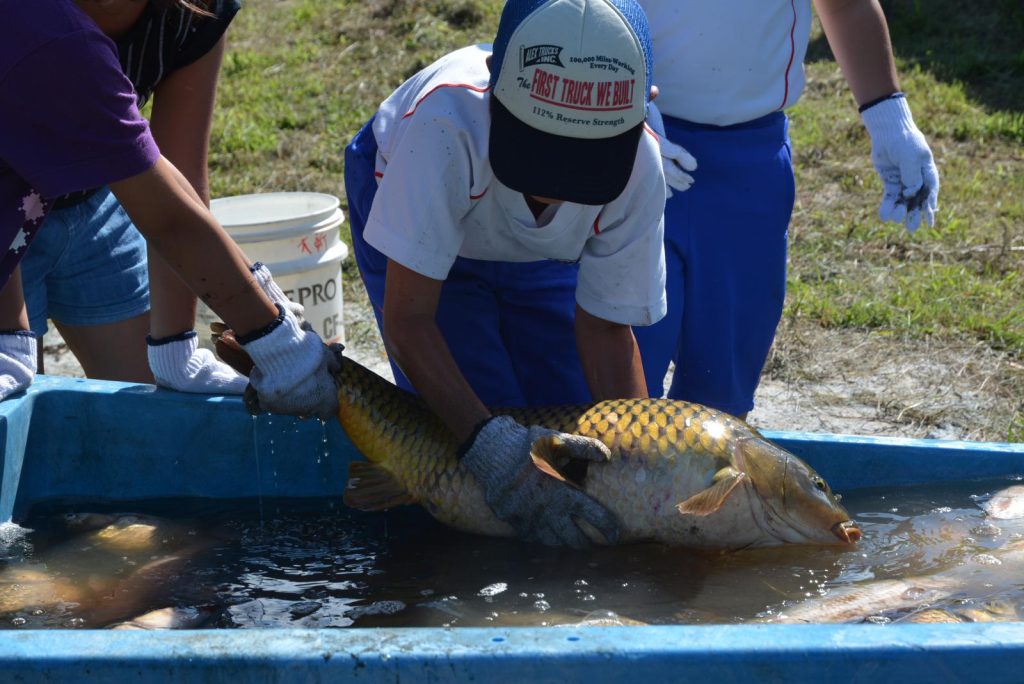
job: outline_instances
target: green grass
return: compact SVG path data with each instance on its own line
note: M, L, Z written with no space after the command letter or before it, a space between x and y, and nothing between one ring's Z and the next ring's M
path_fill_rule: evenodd
M807 59L808 85L802 101L790 111L797 179L797 204L792 222L787 316L809 320L826 327L870 330L910 337L977 341L1024 360L1024 5L1018 0L989 0L967 4L957 0L885 0L902 83L917 122L931 143L943 179L936 227L912 234L876 218L881 186L869 160L870 145L851 96L819 30L815 29ZM383 99L405 78L451 49L491 39L502 4L494 0L248 0L230 31L212 143L211 179L215 196L273 190L316 190L343 196L343 148ZM1024 405L1009 430L1010 439L1024 440ZM1012 384L1024 398L1023 372Z
M928 138L939 165L941 179L940 210L935 227L909 235L893 224L881 224L876 215L881 186L869 160L870 144L839 70L819 32L814 35L808 61L808 87L803 99L791 112L799 200L792 225L788 315L807 317L825 326L891 331L903 334L975 338L1020 358L1024 357L1024 89L1024 8L1019 2L972 3L968 13L962 3L940 0L917 1L885 2L902 83L918 125Z
M500 10L499 3L465 0L423 2L326 0L247 0L229 32L229 48L223 63L211 151L211 180L214 196L273 190L309 190L333 193L343 198L343 148L388 94L407 77L454 47L488 40Z

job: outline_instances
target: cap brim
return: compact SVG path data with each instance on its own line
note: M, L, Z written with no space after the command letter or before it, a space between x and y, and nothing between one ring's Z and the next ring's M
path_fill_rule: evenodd
M496 98L492 96L489 153L491 167L498 180L511 189L530 195L581 204L598 205L608 204L622 193L631 175L643 126L643 122L614 137L595 139L572 138L543 132L520 121Z

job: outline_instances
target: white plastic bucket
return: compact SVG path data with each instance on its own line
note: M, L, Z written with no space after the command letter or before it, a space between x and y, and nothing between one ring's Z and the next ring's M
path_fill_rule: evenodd
M345 219L338 198L330 194L309 192L274 192L219 198L211 201L211 212L252 262L263 262L272 273L274 280L289 298L305 307L305 318L326 342L345 342L342 315L343 299L341 277L341 264L348 254L348 247L339 238L339 228ZM199 319L208 323L217 317L201 304ZM209 337L201 332L200 338Z

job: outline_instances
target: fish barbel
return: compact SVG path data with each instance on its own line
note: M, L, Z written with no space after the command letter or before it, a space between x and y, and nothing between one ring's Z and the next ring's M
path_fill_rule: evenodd
M579 406L559 406L501 411L525 425L539 425L600 440L610 449L611 458L605 463L591 463L583 470L561 456L559 440L547 437L534 443L533 461L548 474L570 482L609 508L620 522L620 542L648 540L694 548L727 549L792 543L799 544L853 545L861 534L822 478L796 456L765 440L744 421L701 405L664 399L624 399ZM336 376L339 398L338 419L353 444L368 461L351 462L344 503L361 510L381 510L405 504L420 504L438 520L462 531L497 536L513 536L513 529L493 514L478 483L456 458L458 444L445 425L418 396L405 391L344 356ZM215 329L218 354L243 374L252 366L229 331ZM594 541L603 542L598 531L587 530Z

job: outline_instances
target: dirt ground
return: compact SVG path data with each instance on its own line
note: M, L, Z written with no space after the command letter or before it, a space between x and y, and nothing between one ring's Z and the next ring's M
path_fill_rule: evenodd
M784 320L767 364L749 421L758 428L840 434L876 435L984 441L1005 441L1011 429L1024 430L1015 421L1024 420L1024 398L1018 391L1024 384L1024 364L982 345L938 343L848 330L827 330L805 322ZM392 377L362 285L344 280L344 316L346 331L346 351L351 357L387 378ZM82 377L82 370L53 327L44 340L47 373Z

